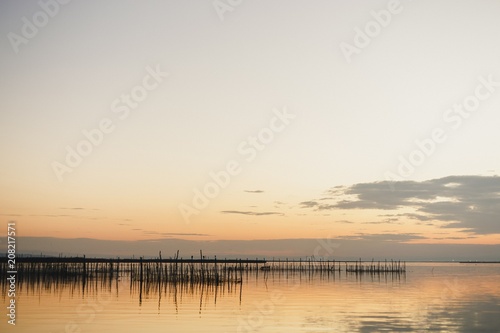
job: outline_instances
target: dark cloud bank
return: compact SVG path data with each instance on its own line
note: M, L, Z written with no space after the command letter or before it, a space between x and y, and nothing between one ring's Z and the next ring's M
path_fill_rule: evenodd
M475 234L493 234L500 233L500 177L494 176L450 176L421 182L411 181L361 183L346 187L336 187L331 189L328 194L332 196L333 203L327 203L313 200L300 203L303 208L312 208L318 210L377 209L381 210L394 211L394 214L387 214L387 216L399 217L400 219L424 221L439 221L446 222L445 228L464 228ZM404 208L412 208L416 213L396 213Z
M130 257L135 256L156 257L161 249L164 258L173 255L179 250L182 257L199 256L199 249L203 250L204 255L211 256L216 255L220 258L273 258L293 258L319 256L330 259L343 260L351 260L361 258L367 260L399 259L404 260L499 260L500 245L426 244L408 244L403 242L419 237L411 234L381 234L379 235L360 235L346 238L302 239L255 240L243 241L239 240L199 241L166 238L144 241L116 241L89 239L71 239L36 237L24 237L19 239L18 243L19 253L57 255L61 253L65 255L82 255L104 257Z

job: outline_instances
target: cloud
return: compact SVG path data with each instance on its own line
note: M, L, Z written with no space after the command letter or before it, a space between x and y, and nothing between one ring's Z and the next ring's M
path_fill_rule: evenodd
M231 210L227 211L221 211L221 213L228 214L235 214L252 215L256 216L273 215L283 215L282 213L276 212L260 212L242 211L238 211Z
M298 204L303 208L306 208L315 207L319 205L316 201L305 201Z
M210 236L209 234L197 233L161 233L161 235L168 236Z
M76 211L74 212L64 212L64 214L30 214L25 216L34 217L38 217L61 218L71 218L80 219L97 220L108 219L104 217L100 217L81 215L86 212L90 210L94 211L98 211L100 209L89 209L81 207L60 207L57 209L61 210L72 211ZM22 216L20 215L16 215L12 214L9 216ZM82 212L77 212L77 211L81 211Z
M69 239L49 237L32 237L24 236L23 241L23 253L30 254L44 254L57 255L61 253L68 255L81 255L85 254L89 257L110 257L119 256L123 258L127 258L140 255L148 257L157 257L159 249L165 254L172 251L180 250L180 255L185 258L193 255L197 257L201 248L205 255L232 258L244 258L267 257L296 258L313 255L314 250L318 245L318 239L293 239L243 240L208 240L202 239L190 240L168 237L145 240L130 241L89 239L87 238ZM388 231L378 235L367 235L361 234L355 239L335 237L328 237L329 241L341 244L333 254L337 260L353 260L359 258L381 260L388 258L410 260L497 260L500 252L500 244L493 245L475 244L420 244L408 243L408 240L419 238L419 235L411 234L398 235Z
M421 214L411 213L401 213L399 214L388 214L380 215L378 216L395 217L405 217L411 219L422 221L428 221L433 220L433 218Z
M170 238L173 236L197 236L201 237L210 236L212 235L201 233L178 233L162 232L153 230L133 229L131 230L138 231L142 231L143 234L148 235L154 235L161 236L165 238Z
M426 237L420 235L415 233L388 233L372 234L368 234L360 233L359 235L339 237L339 239L350 239L370 241L385 242L405 242L418 239L426 239Z
M144 229L143 234L150 235L158 235L161 233L157 231L149 231L145 230Z
M389 218L381 221L377 221L361 222L361 224L402 224L399 220L398 218Z
M317 210L348 209L377 209L395 211L395 214L387 214L387 216L403 217L420 221L441 221L448 222L443 228L463 228L477 234L490 234L500 233L500 177L494 176L472 176L451 176L424 181L410 181L361 183L339 189L338 186L329 192L338 198L336 202L317 205ZM415 213L397 213L402 209L412 209ZM312 202L307 202L312 208Z
M349 224L353 224L354 222L346 220L339 220L334 222L338 223Z
M244 192L251 193L264 193L264 191L262 190L244 190Z
M34 217L74 217L73 215L59 214L31 214L27 216Z
M459 240L470 239L474 239L478 237L476 236L461 236L463 237L455 236L451 237L451 236L449 237L434 237L431 239L436 240Z

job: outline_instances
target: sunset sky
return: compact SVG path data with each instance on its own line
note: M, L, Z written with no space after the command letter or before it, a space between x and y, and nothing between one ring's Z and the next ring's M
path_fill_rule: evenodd
M0 219L5 226L0 232L4 240L8 221L16 221L19 238L38 239L37 246L25 250L72 253L71 244L54 250L51 238L127 241L157 240L218 241L251 240L336 239L339 243L356 241L369 254L372 244L463 244L463 254L472 245L500 245L500 37L500 2L496 1L212 1L0 1L0 190ZM113 241L99 253L118 253Z

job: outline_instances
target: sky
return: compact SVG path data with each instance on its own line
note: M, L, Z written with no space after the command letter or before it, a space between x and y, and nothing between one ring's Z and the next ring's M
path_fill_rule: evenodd
M232 253L223 242L254 244L241 249L242 254L309 255L328 240L347 249L355 241L356 255L383 246L385 256L398 247L409 258L430 245L453 250L457 257L466 257L491 258L500 244L500 155L497 148L500 141L500 21L499 1L228 1L65 1L61 0L13 1L0 2L0 189L0 219L5 226L0 232L4 243L8 223L15 220L18 237L27 239L24 252L78 253L67 240L84 239L91 254L91 242L105 241L96 255L123 255L123 244L135 244L146 253L153 241L166 252L175 253L179 240L212 249L213 253ZM310 246L298 246L302 239L313 240ZM263 250L259 241L275 242Z

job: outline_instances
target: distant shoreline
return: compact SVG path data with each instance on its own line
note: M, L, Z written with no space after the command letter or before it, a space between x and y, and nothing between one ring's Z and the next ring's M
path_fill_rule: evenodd
M500 261L461 261L458 263L467 264L500 264Z
M194 257L192 258L168 258L148 257L143 257L142 262L162 262L167 263L171 262L196 263L213 263L217 262L236 263L256 263L279 262L288 262L292 263L297 262L331 262L354 263L359 262L359 260L347 259L310 259L309 257L303 258L267 258L265 257L252 259L248 258L222 258L204 257L203 259ZM43 256L21 255L15 259L19 262L53 262L80 263L84 261L91 262L111 262L138 263L142 260L140 257L129 258L111 257L97 257L75 256L62 257L54 256ZM405 260L394 260L395 262L399 261L409 263L445 263L468 264L500 264L500 261L495 261L479 260L475 261L471 260L466 261L436 260ZM0 256L0 260L7 260L7 256ZM386 260L374 260L374 262L382 262ZM363 262L371 262L371 260L360 260ZM389 258L386 262L390 262Z

